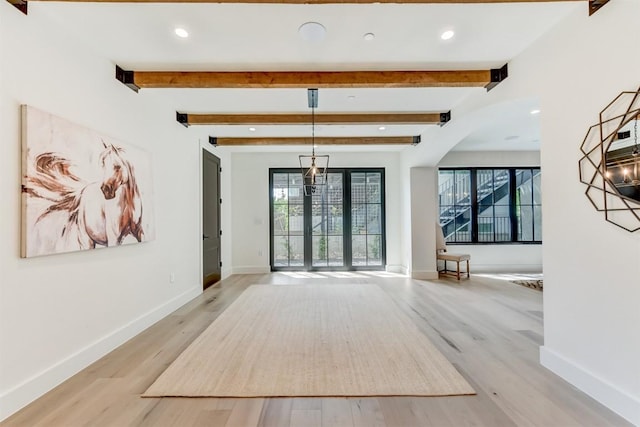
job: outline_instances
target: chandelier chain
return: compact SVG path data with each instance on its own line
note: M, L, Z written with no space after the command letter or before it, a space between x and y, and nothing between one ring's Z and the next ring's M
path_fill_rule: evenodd
M315 107L312 106L312 156L316 157L315 156Z

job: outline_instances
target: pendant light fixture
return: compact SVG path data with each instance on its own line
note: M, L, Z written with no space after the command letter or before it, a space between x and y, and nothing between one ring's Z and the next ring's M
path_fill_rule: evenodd
M312 136L311 140L312 146L312 151L311 155L299 155L299 160L303 179L304 195L308 196L322 193L327 185L327 174L329 159L329 155L315 155L315 109L318 105L318 89L308 89L308 104L312 111Z

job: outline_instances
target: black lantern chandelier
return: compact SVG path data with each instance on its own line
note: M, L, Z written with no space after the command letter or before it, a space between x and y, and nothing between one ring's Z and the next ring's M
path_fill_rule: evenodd
M312 146L312 151L311 155L299 155L299 159L303 180L304 194L307 196L322 193L327 185L327 174L329 159L329 155L315 155L315 109L318 105L318 89L308 89L308 105L312 110L312 136L311 140Z

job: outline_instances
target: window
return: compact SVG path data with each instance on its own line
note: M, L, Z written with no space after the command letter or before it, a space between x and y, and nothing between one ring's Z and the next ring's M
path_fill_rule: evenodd
M540 243L542 239L540 168L447 168L439 170L439 217L447 243Z
M276 270L378 270L385 268L384 169L329 169L327 177L327 187L325 191L309 196L304 195L300 169L270 169L271 235L271 269Z
M352 247L352 265L357 266L382 266L382 200L381 196L382 190L382 174L378 172L353 172L351 176L351 199Z
M272 222L273 260L274 266L285 267L304 266L303 206L303 198L302 175L298 173L280 173L272 175Z

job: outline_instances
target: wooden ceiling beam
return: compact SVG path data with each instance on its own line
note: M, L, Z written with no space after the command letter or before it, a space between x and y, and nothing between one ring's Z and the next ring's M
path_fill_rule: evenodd
M548 3L566 1L579 1L588 2L589 14L592 15L610 0L6 0L25 14L28 12L28 2L37 1L89 2L98 3L219 3L274 4L360 4L383 3L406 4L484 4L507 3Z
M507 64L500 69L482 70L422 71L347 71L325 72L297 71L276 71L206 72L198 71L187 72L173 71L129 71L116 66L116 78L135 91L146 88L353 88L450 87L484 87L489 90L502 81L508 76Z
M402 136L400 137L315 137L314 141L316 145L414 145L420 142L420 136ZM286 137L280 138L276 137L254 138L214 137L210 137L209 141L212 145L219 146L262 146L295 145L310 145L312 141L312 137Z
M28 14L28 4L27 0L7 0L7 1L19 10L26 15Z
M482 4L505 3L547 3L567 1L588 1L586 0L28 0L31 1L54 1L107 3L105 2L118 3L254 3L287 4L359 4L382 3L413 4ZM591 1L609 1L607 0L588 0Z
M589 14L590 16L597 12L599 9L609 2L609 0L589 0Z
M381 113L333 114L315 114L315 124L334 125L340 124L345 125L381 124L396 125L408 125L425 124L442 125L450 120L450 112L442 113ZM177 112L176 116L177 121L186 126L197 125L293 125L310 124L311 120L310 114L190 114Z

